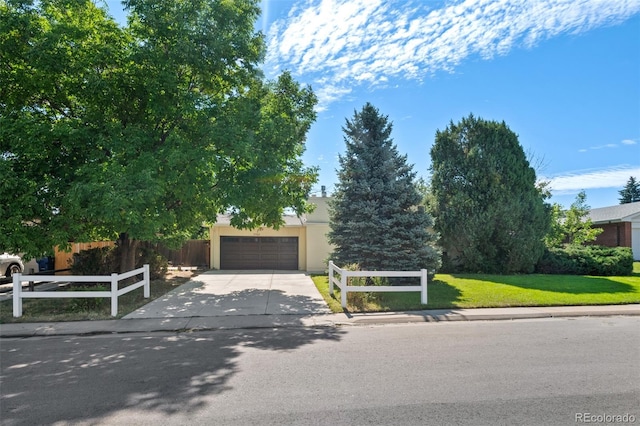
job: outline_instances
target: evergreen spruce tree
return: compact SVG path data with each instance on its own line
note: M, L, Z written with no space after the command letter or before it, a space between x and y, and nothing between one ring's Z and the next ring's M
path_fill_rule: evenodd
M634 178L636 177L631 176L623 189L619 191L620 196L619 200L620 204L624 204L636 202L640 201L640 183Z
M439 266L440 255L434 244L436 236L428 230L433 220L421 205L422 198L414 182L415 175L405 156L400 155L391 137L392 123L368 102L360 112L355 112L351 120L347 119L343 129L347 152L339 157L340 169L338 173L339 180L331 207L329 241L336 247L331 258L338 266L357 263L364 270L415 270L426 268L432 275Z

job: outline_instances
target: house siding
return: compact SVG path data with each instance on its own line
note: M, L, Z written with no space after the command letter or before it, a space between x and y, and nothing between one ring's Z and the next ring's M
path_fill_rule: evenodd
M329 255L332 251L332 246L328 243L327 236L329 229L329 224L307 224L306 228L307 244L307 271L312 272L318 272L322 273L326 271L328 267L328 259Z
M593 227L603 229L603 233L599 234L594 242L594 244L612 247L632 247L632 226L631 222L620 222L616 223L597 225Z
M594 227L603 229L603 231L597 238L595 244L614 247L631 247L633 254L634 260L640 260L640 202L629 203L606 207L598 208L590 210L588 217L592 222Z
M633 223L631 233L632 231L632 247L633 255L635 260L640 261L640 223Z
M333 246L329 244L327 235L330 230L329 222L330 218L329 207L330 197L311 197L308 201L316 206L314 211L308 214L306 218L305 227L307 238L307 271L312 272L325 272L328 268L328 257L333 251Z

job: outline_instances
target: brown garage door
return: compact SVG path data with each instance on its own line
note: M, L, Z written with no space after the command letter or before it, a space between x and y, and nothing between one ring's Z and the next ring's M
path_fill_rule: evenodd
M221 239L220 257L221 269L263 269L286 270L298 270L298 237L227 237L223 236Z

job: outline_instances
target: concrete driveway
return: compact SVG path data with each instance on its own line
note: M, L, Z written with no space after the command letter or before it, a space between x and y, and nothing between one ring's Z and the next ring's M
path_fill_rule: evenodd
M309 276L299 271L209 271L195 277L190 281L124 317L126 319L186 317L203 317L252 315L321 314L330 313L329 309Z

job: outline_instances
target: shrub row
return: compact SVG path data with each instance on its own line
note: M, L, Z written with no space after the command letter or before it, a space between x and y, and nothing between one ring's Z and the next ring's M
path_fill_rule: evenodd
M582 246L571 245L561 248L548 248L536 266L536 272L547 274L564 274L579 275L612 276L630 275L633 271L633 256L631 248L625 247L607 247L594 245Z

